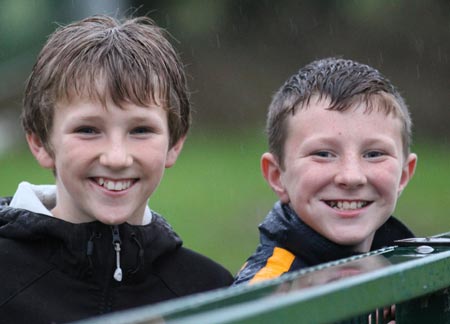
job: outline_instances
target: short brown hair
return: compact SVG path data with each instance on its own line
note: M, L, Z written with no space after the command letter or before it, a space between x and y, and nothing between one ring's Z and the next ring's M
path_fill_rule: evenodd
M269 150L278 160L283 168L284 148L287 135L286 119L290 115L294 115L297 109L302 109L306 107L314 96L318 96L318 100L327 98L331 101L329 110L344 111L358 103L364 103L368 111L375 109L381 110L389 114L394 114L400 117L403 123L402 136L404 156L408 156L411 143L411 132L412 124L408 108L403 98L387 78L382 75L379 71L367 65L350 60L335 58L327 58L312 62L301 69L287 80L274 96L269 108L266 127L266 131L268 136Z
M142 106L158 104L168 111L168 120L171 146L187 133L190 125L190 106L184 68L176 52L166 37L166 32L147 17L132 18L121 21L111 17L99 15L87 18L59 28L50 36L40 53L28 80L25 92L22 116L22 124L26 133L36 133L47 149L51 151L49 140L56 104L63 100L70 100L74 94L87 97L105 103L108 97L119 107L124 103L131 103ZM99 81L105 84L104 89L99 89Z

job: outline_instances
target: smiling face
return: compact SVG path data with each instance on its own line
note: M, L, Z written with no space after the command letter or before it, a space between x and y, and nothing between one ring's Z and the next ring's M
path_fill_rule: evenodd
M48 152L35 134L28 134L27 139L32 152L42 166L56 170L57 202L52 212L54 216L73 223L79 223L97 220L107 224L118 224L126 222L133 224L141 224L148 199L156 189L163 175L165 168L172 166L175 162L184 142L184 137L169 149L169 131L166 111L160 106L139 107L133 104L127 104L122 107L115 106L110 100L105 107L100 102L84 101L79 98L75 98L68 103L62 104L56 109L50 139L52 152Z
M365 107L352 107L342 112L325 109L330 105L329 100L319 100L313 99L308 106L296 112L287 122L288 134L284 149L285 153L283 168L271 153L265 153L261 160L263 175L283 203L289 203L302 220L321 235L338 244L354 246L355 251L365 252L369 250L376 230L387 220L393 211L398 197L414 173L416 157L413 153L404 158L401 133L402 125L401 120L392 114L387 115L376 109L369 113L365 111Z

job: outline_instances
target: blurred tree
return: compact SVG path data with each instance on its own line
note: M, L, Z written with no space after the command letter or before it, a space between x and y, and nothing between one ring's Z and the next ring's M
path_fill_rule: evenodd
M384 0L349 1L332 0L324 1L256 1L250 0L220 1L193 0L189 1L130 1L140 14L148 13L171 32L177 40L176 46L181 51L191 77L192 98L197 109L196 123L203 127L209 125L215 128L219 126L248 127L255 123L263 123L266 108L273 94L285 79L301 66L316 58L328 56L341 56L355 59L378 68L397 85L411 107L418 136L445 136L447 142L450 130L447 126L450 113L447 91L450 69L449 63L450 41L450 2L446 0L427 1L409 0L394 1Z
M309 0L300 1L284 0L277 1L235 0L210 1L206 0L97 0L38 0L0 0L0 111L6 107L18 108L24 81L38 50L47 36L56 26L55 22L62 23L96 13L105 13L115 15L149 15L172 34L174 45L178 48L187 67L193 103L195 107L194 126L217 128L237 128L260 127L264 122L266 109L272 95L287 77L303 65L319 57L340 56L351 58L377 67L399 87L411 108L418 136L435 136L448 142L450 130L447 126L450 115L448 95L450 36L450 2L446 0L425 1L415 0L376 0L354 1L330 0L317 1Z

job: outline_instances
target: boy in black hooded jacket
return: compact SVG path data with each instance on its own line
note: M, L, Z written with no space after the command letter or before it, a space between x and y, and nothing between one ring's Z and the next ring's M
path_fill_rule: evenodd
M22 120L30 150L42 167L53 170L57 186L21 183L14 197L0 200L0 277L3 283L0 292L0 323L62 323L226 286L233 282L230 273L220 265L182 246L181 240L162 217L148 207L148 200L158 185L165 169L174 164L182 148L190 123L190 110L183 67L177 55L162 31L150 19L143 17L121 21L105 16L94 16L58 29L53 33L40 53L27 84Z

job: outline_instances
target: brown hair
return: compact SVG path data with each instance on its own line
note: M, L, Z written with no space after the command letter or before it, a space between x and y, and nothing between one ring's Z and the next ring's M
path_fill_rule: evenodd
M71 99L73 95L84 96L104 103L109 98L119 107L124 103L131 103L142 106L158 104L168 111L168 120L171 146L187 133L190 125L190 108L184 68L176 52L165 36L165 31L156 25L149 17L139 17L122 21L106 16L93 16L57 29L49 38L40 53L28 80L25 92L22 116L22 124L26 133L36 133L47 149L51 153L49 139L55 110L58 102Z
M375 69L369 66L350 60L335 58L327 58L312 62L301 69L287 80L274 96L269 108L266 129L268 137L269 150L278 160L283 168L284 146L287 135L287 128L286 121L289 115L294 115L297 109L305 109L313 97L317 96L319 100L328 98L331 102L328 110L344 111L360 103L364 103L368 113L374 109L383 111L387 114L393 114L400 117L403 123L402 136L404 156L408 156L411 143L411 132L412 124L408 108L404 100L388 79Z

